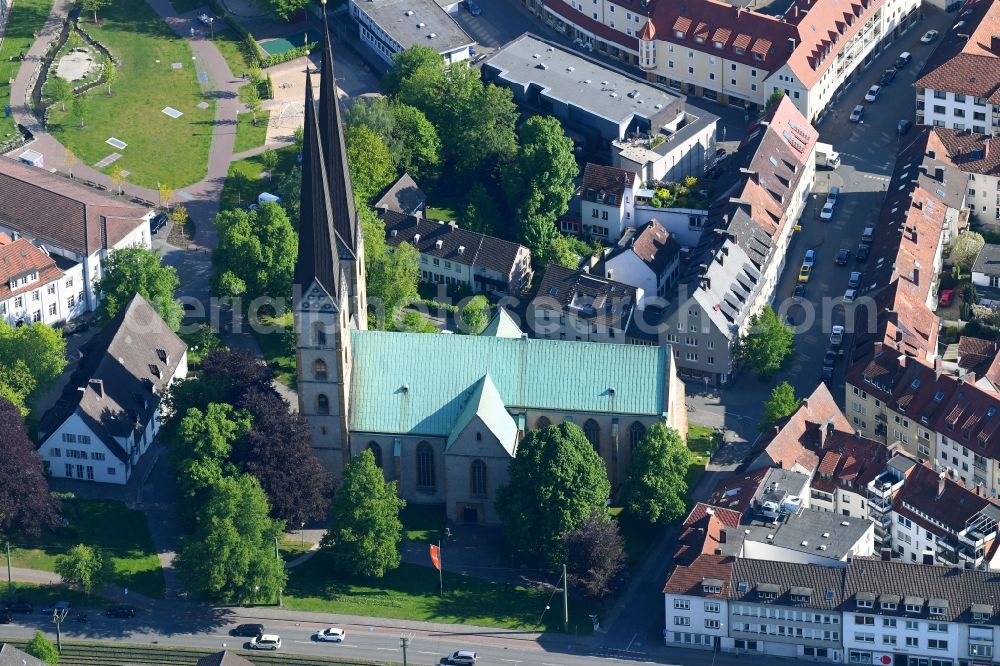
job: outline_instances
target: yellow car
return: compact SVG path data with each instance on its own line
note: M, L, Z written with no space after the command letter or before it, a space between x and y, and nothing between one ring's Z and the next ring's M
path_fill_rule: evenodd
M805 283L809 281L811 273L811 266L807 265L803 265L800 270L798 280L801 283Z

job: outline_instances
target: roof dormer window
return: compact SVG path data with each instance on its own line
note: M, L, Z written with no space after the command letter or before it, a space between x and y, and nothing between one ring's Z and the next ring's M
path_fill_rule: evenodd
M684 31L680 30L675 30L675 37L682 39L684 38Z
M705 41L704 37L700 36L696 36L695 39L696 43L701 44L703 44Z

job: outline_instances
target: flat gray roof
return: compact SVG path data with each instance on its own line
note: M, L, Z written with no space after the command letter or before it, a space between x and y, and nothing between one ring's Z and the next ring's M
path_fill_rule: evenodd
M356 2L356 6L368 16L405 49L415 45L428 46L444 54L475 43L474 41L435 0L369 0Z
M666 110L669 105L675 105L681 98L622 73L527 33L497 50L485 64L502 72L501 77L526 88L529 83L536 83L546 90L547 95L620 124L637 115L651 119Z
M845 557L873 523L861 519L842 516L833 513L810 509L806 509L797 514L789 516L786 522L773 526L764 526L760 525L749 527L751 534L745 535L745 539L765 543L797 551L840 560ZM768 535L773 535L773 539L767 539Z

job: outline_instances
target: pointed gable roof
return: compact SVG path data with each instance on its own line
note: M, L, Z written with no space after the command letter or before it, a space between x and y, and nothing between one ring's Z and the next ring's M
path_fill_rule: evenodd
M307 69L302 158L302 180L300 206L299 241L294 283L303 290L308 289L314 281L319 283L338 304L336 297L339 293L340 267L325 165L320 138L321 129L318 123L314 101L311 74Z
M520 338L523 334L518 324L504 307L500 307L497 312L489 322L480 335L490 337Z
M471 394L453 428L447 442L446 451L451 448L459 436L477 415L485 426L496 436L500 443L512 457L515 453L518 431L517 425L507 411L504 402L490 376L486 373L472 388Z
M338 246L348 259L356 256L359 236L357 212L354 203L354 196L348 166L342 119L333 66L332 48L327 20L324 14L324 48L320 76L319 126L326 165L329 194L333 215L333 226L340 242Z

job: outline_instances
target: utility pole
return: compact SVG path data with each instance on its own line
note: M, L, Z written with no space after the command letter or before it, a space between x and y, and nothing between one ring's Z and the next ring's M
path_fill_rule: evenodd
M278 536L276 535L274 539L274 550L276 559L280 560L279 548L278 543ZM282 605L282 591L280 588L278 591L278 606L281 607Z
M57 650L61 655L61 624L68 613L68 609L64 608L53 610L53 620L56 626L57 644Z
M409 637L405 636L400 636L400 642L401 646L403 655L403 666L407 666L407 649L409 642Z
M6 546L7 567L8 577L8 592L9 600L13 602L14 590L12 579L10 541L8 539Z
M569 618L568 613L568 591L567 568L565 562L563 565L563 600L564 622L564 632L568 634L568 622Z

